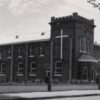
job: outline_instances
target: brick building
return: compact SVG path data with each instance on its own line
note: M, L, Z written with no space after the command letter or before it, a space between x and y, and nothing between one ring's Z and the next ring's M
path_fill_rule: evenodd
M73 13L73 15L59 18L52 17L50 22L51 28L51 32L50 36L46 33L41 33L39 36L31 35L30 34L25 36L25 35L14 36L6 38L0 40L0 82L26 82L30 81L32 82L36 82L37 80L41 82L45 82L45 79L48 74L51 73L50 76L53 81L51 82L56 82L60 83L60 82L64 83L71 82L74 80L85 80L91 82L93 79L95 82L95 73L94 69L95 63L97 63L97 59L99 59L98 54L99 50L97 49L93 49L95 48L94 43L94 30L95 26L93 20L89 20L80 16L76 13ZM93 64L94 66L92 66L92 62Z

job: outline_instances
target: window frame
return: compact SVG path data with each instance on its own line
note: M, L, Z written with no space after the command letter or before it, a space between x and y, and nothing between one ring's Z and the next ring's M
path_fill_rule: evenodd
M23 76L24 70L23 68L24 66L23 62L18 62L17 69L17 76ZM22 64L22 68L20 68L20 64ZM21 70L23 71L20 71Z
M21 54L22 50L22 47L18 47L18 58L22 58L22 52Z
M0 47L0 59L2 59L2 49Z
M87 42L85 37L78 39L80 40L79 44L80 43L79 47L80 45L79 49L81 50L78 51L86 53L87 51Z
M91 53L91 49L90 46L91 48L90 42L91 41L87 40L87 52L90 53Z
M36 62L32 62L30 63L29 76L36 76L37 63ZM36 64L34 68L33 64ZM35 70L35 71L34 72L34 70Z
M3 65L5 65L4 70L6 69L5 66L6 68L6 64L5 63L1 63L0 66L0 76L5 76L7 74L5 73L7 72L3 71Z
M83 51L86 52L86 38L83 38Z
M55 67L54 76L62 76L62 65L62 61L56 61L55 63ZM59 63L61 63L61 67L57 67L58 62ZM61 71L60 73L56 70L60 69Z
M29 57L34 57L34 46L30 46L29 49Z
M80 52L82 52L82 39L80 39Z
M40 48L40 57L44 57L45 55L45 51L44 44L41 43Z
M8 58L11 58L12 56L11 46L10 48L9 46L8 51Z

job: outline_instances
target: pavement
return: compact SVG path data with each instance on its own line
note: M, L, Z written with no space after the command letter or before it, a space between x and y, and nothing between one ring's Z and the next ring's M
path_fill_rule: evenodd
M70 98L77 97L92 96L96 96L100 95L100 90L72 90L70 91L61 91L51 92L53 91L49 92L34 92L20 93L12 93L0 94L0 100L37 100L35 99L40 100L48 99L59 98Z
M42 92L46 92L47 90L47 85L45 84L24 84L10 85L6 85L2 84L4 85L0 85L0 94L3 93L1 94L6 93L17 93L32 92L37 92L41 91ZM98 90L98 85L96 84L52 84L51 88L53 92L54 91L61 91L76 90Z

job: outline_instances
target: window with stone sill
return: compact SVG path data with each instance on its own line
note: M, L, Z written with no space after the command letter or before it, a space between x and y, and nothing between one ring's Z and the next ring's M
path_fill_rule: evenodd
M1 47L0 49L0 60L1 58L2 54L1 51Z
M22 58L22 48L20 46L18 49L18 58Z
M50 73L50 67L48 65L46 68L46 78Z
M8 58L11 58L11 48L8 48Z
M62 62L60 61L56 61L55 64L55 69L54 76L62 76Z
M4 76L5 76L6 66L6 64L5 63L1 63L0 66L0 74Z
M80 45L80 50L78 51L85 53L91 53L91 47L90 40L86 40L85 38L81 38L80 40L80 44L79 47Z
M81 38L80 41L80 52L84 52L85 54L86 50L86 39L85 38Z
M86 49L87 53L91 54L89 53L91 53L91 45L89 40L87 40L87 49L86 47L87 51Z
M36 62L32 62L31 61L30 66L29 76L36 76L36 72L37 66Z
M45 55L45 48L43 44L41 44L40 49L40 57L44 57Z
M20 63L19 61L17 71L17 76L23 76L23 69L24 65L21 61Z
M32 46L30 46L29 51L29 57L34 57L34 47Z

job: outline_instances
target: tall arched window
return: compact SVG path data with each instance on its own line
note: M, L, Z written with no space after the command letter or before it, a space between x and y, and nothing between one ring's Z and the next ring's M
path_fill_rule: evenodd
M86 52L86 38L84 37L82 38L80 38L80 52Z

